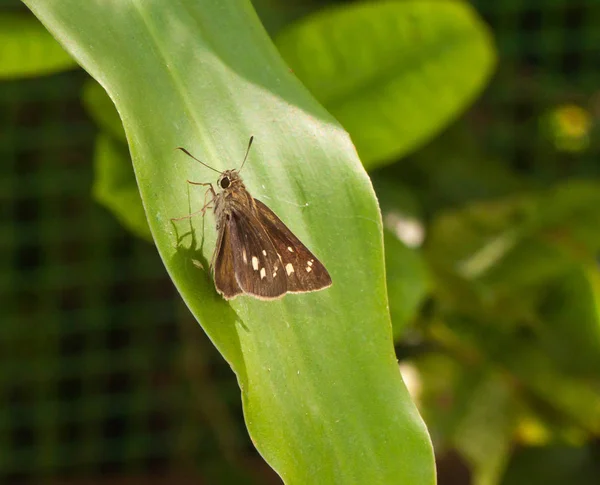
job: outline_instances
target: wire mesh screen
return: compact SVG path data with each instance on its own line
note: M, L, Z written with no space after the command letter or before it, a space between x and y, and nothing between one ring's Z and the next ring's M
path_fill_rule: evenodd
M0 83L0 351L0 484L37 483L59 477L145 474L196 469L205 457L249 448L240 414L238 390L226 365L206 341L178 297L153 246L130 235L107 211L90 199L93 174L91 161L96 129L81 107L80 91L87 74L75 71L47 77ZM552 178L563 175L598 174L597 149L592 149L565 164L530 125L532 119L561 103L577 102L594 111L600 61L600 8L596 1L556 0L479 0L472 2L492 27L501 59L499 71L477 109L485 114L487 147L500 158ZM3 2L0 8L15 8L15 2Z
M153 246L132 236L104 209L90 198L93 176L91 161L96 128L84 113L79 96L87 76L82 70L43 78L2 83L0 91L0 187L2 214L0 232L0 370L0 484L37 483L53 477L140 475L176 470L192 477L197 464L208 457L243 452L248 445L240 414L236 385L227 366L203 336L174 289ZM228 405L236 417L228 416Z
M238 435L227 431L226 417L215 421L220 427L216 433L209 432L194 394L203 393L204 407L211 394L202 384L201 373L210 371L213 383L225 376L229 382L223 389L236 388L226 367L211 372L211 359L221 360L209 345L201 345L202 334L180 301L153 246L130 235L90 197L93 175L91 161L96 128L83 112L80 100L81 87L87 76L81 71L16 82L3 82L0 91L0 187L2 214L0 233L0 288L2 315L0 333L0 483L27 483L49 477L126 475L189 468L208 450L218 450L219 440L229 447ZM187 386L189 372L194 373L194 393ZM229 393L233 407L238 407L236 393ZM241 418L230 427L243 428ZM181 331L188 331L183 349Z
M526 171L542 179L552 180L558 177L575 175L594 176L600 172L596 159L598 146L587 147L565 162L564 152L551 145L551 135L538 125L545 115L563 104L573 103L587 110L593 117L597 117L600 98L598 98L600 52L597 48L600 42L600 5L592 0L571 1L565 0L505 0L494 2L474 0L473 4L492 28L499 55L498 70L481 103L486 116L486 130L482 132L490 152L500 159L509 161L518 169Z
M114 470L161 465L170 458L178 437L174 419L181 414L177 372L172 372L177 346L176 299L154 248L124 233L112 217L90 199L92 176L90 163L94 129L82 112L78 98L84 74L78 72L2 85L1 193L4 214L1 231L3 316L0 332L3 410L0 414L0 474L7 483L15 483L18 477L99 470Z

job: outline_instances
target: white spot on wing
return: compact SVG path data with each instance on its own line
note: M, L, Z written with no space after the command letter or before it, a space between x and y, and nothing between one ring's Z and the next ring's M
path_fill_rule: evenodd
M294 251L292 247L288 246L287 249L288 251L293 253Z
M261 268L260 273L261 280L265 278L266 276L266 270L265 268Z
M244 263L247 263L247 256L246 251L247 250L243 249L243 253L242 254Z
M267 254L266 250L262 250L262 253L265 257Z
M288 263L285 268L288 275L292 274L294 272L294 268L292 264L290 263Z
M252 259L252 266L255 271L258 271L259 267L258 266L258 258L255 256L253 256Z
M308 266L312 266L313 265L313 261L315 260L311 260L307 262Z
M309 266L307 266L306 269L307 272L310 272L311 271L311 267Z

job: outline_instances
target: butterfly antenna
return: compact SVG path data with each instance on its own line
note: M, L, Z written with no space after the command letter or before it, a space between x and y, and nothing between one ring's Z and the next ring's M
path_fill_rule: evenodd
M188 156L199 163L212 170L220 174L222 173L222 172L206 164L194 156L188 151L185 148L181 147L177 147L177 149L182 151L183 152Z
M247 159L251 146L253 142L253 136L251 136L249 140L249 141L246 153L242 163L238 171L238 172L241 171Z

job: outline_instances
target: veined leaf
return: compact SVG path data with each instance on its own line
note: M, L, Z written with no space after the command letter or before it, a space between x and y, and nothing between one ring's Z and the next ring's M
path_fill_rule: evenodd
M166 267L188 306L235 371L242 393L246 424L259 451L288 484L347 483L397 483L429 485L435 482L431 442L401 380L393 350L385 287L381 218L371 185L345 132L291 75L246 0L127 0L28 0L24 1L78 61L107 91L122 118L150 229ZM214 220L209 216L173 224L170 220L200 207L204 191L186 191L186 180L212 181L216 175L174 149L182 145L217 170L239 166L249 135L255 135L255 145L242 175L250 192L270 205L327 266L335 282L329 290L266 302L242 296L230 303L217 296L207 270L215 239ZM195 238L184 235L190 228Z

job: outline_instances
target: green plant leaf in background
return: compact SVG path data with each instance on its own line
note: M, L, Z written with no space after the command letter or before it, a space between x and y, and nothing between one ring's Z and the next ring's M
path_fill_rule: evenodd
M423 381L422 396L422 407L433 435L447 438L446 447L456 450L472 471L470 484L477 485L494 485L499 483L511 451L510 447L513 437L516 419L516 405L512 390L512 384L505 374L499 372L490 365L476 365L462 364L444 354L431 354L421 356L415 362ZM444 455L444 447L440 442L439 455Z
M431 282L424 259L417 249L409 247L395 236L391 231L385 230L384 235L386 254L386 272L388 287L388 294L394 337L397 341L405 328L418 312L419 307L423 302L429 293Z
M92 79L88 79L84 85L82 92L82 99L85 107L88 113L102 130L120 142L126 143L126 135L119 115L112 101L100 84ZM128 170L132 171L131 166L131 159L127 153L127 157L124 161L128 166ZM135 176L130 179L135 186Z
M372 187L346 134L300 85L281 60L247 1L193 0L158 1L118 0L28 0L24 1L53 34L110 95L122 118L148 221L160 255L183 298L238 376L248 430L259 451L288 484L335 483L398 483L428 485L435 483L432 448L427 432L401 380L393 350L385 288L382 225ZM229 304L216 294L207 267L215 240L214 221L208 216L206 225L197 219L173 225L170 218L184 215L201 204L203 192L187 194L185 180L211 181L214 174L173 149L183 145L210 165L223 170L239 165L249 135L254 133L256 141L243 176L252 195L267 202L327 266L335 282L330 289L314 294L288 296L281 301L263 302L241 296Z
M17 13L1 13L0 18L0 79L10 79L49 74L58 72L76 67L76 63L73 59L38 21L34 16Z
M511 384L505 375L491 372L488 368L475 368L464 372L462 377L465 382L458 385L456 400L461 402L456 406L459 410L455 414L451 438L456 448L469 462L473 471L472 484L477 485L496 485L503 475L509 456L516 419L516 407L511 390Z
M594 257L587 264L573 265L562 275L549 285L541 306L542 325L539 332L541 342L546 350L565 370L580 375L594 378L600 366L600 276L598 272L598 264Z
M276 43L282 55L298 77L312 93L339 121L350 134L367 169L391 162L405 155L436 134L469 105L487 82L495 63L494 49L487 29L476 13L466 2L452 1L417 0L404 1L361 2L322 10L288 27L278 34Z
M518 191L507 196L482 201L480 194L462 204L461 208L436 212L430 225L425 254L434 278L432 313L427 328L435 343L465 367L500 369L511 391L511 399L495 400L496 411L503 405L506 409L527 408L545 434L538 443L553 439L577 445L594 438L600 426L600 413L597 374L600 356L600 315L598 303L598 266L596 261L600 234L600 203L597 183L571 180L545 190ZM436 400L430 399L422 408L434 435L441 435L468 457L474 474L497 483L501 478L497 471L506 461L506 445L517 438L507 428L494 430L493 419L485 419L471 427L482 433L469 439L461 430L458 441L451 430L444 429L437 434L435 414ZM455 381L437 395L437 406L449 399L454 407L462 389ZM431 384L433 373L424 374L423 382ZM489 443L493 447L489 453L483 453ZM499 441L488 440L486 433ZM454 373L460 377L466 370Z
M428 258L433 266L463 279L487 296L488 302L499 300L504 296L512 296L514 305L504 306L503 312L519 307L518 300L522 300L524 290L546 284L549 280L561 275L576 262L587 263L600 248L600 191L596 183L572 181L562 184L549 190L525 192L492 200L472 203L462 208L439 213L432 222L427 243ZM530 304L535 304L535 299L523 299Z
M95 199L118 217L121 223L135 235L148 241L152 241L152 236L144 212L143 206L135 180L126 144L117 141L108 135L102 133L97 136L94 157L94 170L95 174L92 192Z
M278 32L291 22L297 20L318 9L323 7L323 0L252 0L252 4L264 27L271 36Z

